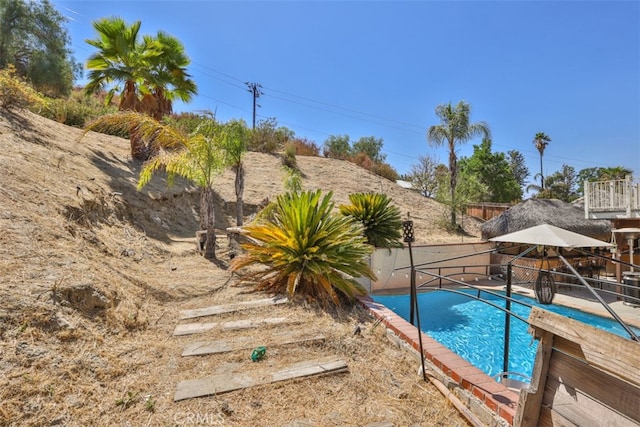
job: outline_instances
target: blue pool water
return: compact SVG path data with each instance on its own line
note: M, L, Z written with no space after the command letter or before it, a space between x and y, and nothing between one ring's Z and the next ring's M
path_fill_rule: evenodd
M444 291L433 291L418 294L421 327L424 332L491 376L503 372L504 332L505 312L483 302L475 300L466 296ZM509 365L509 371L531 375L537 343L528 332L528 324L511 316L511 327ZM615 321L554 304L548 305L540 305L533 299L512 293L512 298L600 328L627 338L628 334ZM403 295L374 296L375 301L384 305L405 319L409 321L410 299L408 294ZM527 320L531 308L513 302L510 310ZM480 297L502 307L505 307L505 299L483 292ZM468 289L469 294L477 295L477 291Z

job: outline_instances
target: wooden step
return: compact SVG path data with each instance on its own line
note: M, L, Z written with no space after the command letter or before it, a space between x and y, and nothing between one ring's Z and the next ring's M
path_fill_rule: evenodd
M251 337L238 337L228 340L221 340L197 342L187 345L182 353L182 357L201 355L222 353L254 348L258 346L264 346L268 347L302 343L316 342L325 340L324 335L305 336L298 333L292 333L288 331L283 333L275 333L268 341L257 340Z
M179 318L181 320L207 316L211 316L226 313L234 312L254 308L287 303L288 299L284 297L276 297L270 298L253 300L221 305L212 306L203 308L189 309L180 311Z
M346 362L336 356L329 356L324 358L296 363L270 372L266 369L262 372L228 373L220 374L207 377L182 381L178 383L174 397L174 401L178 401L193 398L224 393L245 388L293 379L318 375L348 372L348 366Z
M187 335L205 332L219 327L222 331L226 331L246 329L255 328L263 326L286 324L292 324L299 323L299 321L285 317L277 317L275 318L253 319L246 319L234 321L222 322L198 323L193 323L177 325L173 333L174 336Z

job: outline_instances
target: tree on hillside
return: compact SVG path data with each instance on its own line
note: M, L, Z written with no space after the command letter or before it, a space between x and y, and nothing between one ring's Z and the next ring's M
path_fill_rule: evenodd
M143 164L138 181L138 189L142 189L151 179L154 174L159 172L167 174L167 181L170 186L176 176L184 177L195 184L200 190L200 229L206 231L205 251L204 256L209 259L215 259L215 217L215 210L213 184L215 179L225 167L225 154L219 143L220 127L212 118L202 123L194 133L188 134L173 126L161 123L146 114L131 112L120 113L102 116L88 124L85 132L92 130L119 130L132 128L142 137L153 141L158 148L157 155Z
M439 162L429 155L422 155L418 157L418 164L411 164L411 171L406 178L412 185L413 189L417 190L421 194L426 197L433 197L436 193L438 186L437 174L436 173Z
M197 92L197 88L186 71L186 67L190 62L181 43L173 37L159 31L156 37L147 36L139 37L141 22L137 21L130 25L120 18L112 17L94 21L93 26L98 34L98 38L85 41L99 50L87 59L86 67L90 70L88 83L85 88L85 93L90 94L109 89L104 103L110 103L116 92L120 99L119 107L121 111L129 110L150 115L158 120L173 110L171 101L178 98L187 103ZM130 134L132 158L145 161L150 155L145 143L137 134Z
M467 177L471 175L476 176L478 181L483 184L487 191L484 195L478 195L479 200L475 200L471 197L471 202L484 202L507 203L521 200L522 196L522 190L515 178L510 165L504 153L496 153L492 152L492 141L485 137L480 145L474 145L474 152L470 157L461 159L459 163L461 174Z
M59 97L69 95L73 87L74 78L81 73L82 66L73 59L71 51L68 47L70 40L65 24L67 20L47 1L1 0L0 5L0 69L4 69L9 65L13 65L18 75L32 84L36 90L50 97Z
M330 135L324 142L323 153L324 157L340 159L347 159L352 156L352 152L350 143L350 139L348 135Z
M545 190L545 185L543 171L543 155L546 148L551 140L549 136L542 132L538 132L535 136L533 142L540 155L540 176L541 184L540 186L541 190Z
M381 163L385 161L386 155L381 152L383 145L383 138L376 138L372 136L367 137L362 137L356 141L353 145L350 150L352 154L364 153L375 163Z
M466 206L470 203L488 199L489 193L488 187L480 181L478 175L470 173L463 169L459 173L459 181L455 191L455 196L453 200L451 199L450 182L450 174L447 166L440 164L436 170L436 175L438 183L437 191L435 195L435 200L440 203L449 207L462 215L466 210ZM458 224L452 224L445 217L446 228L450 231L455 232L460 230Z
M449 180L451 207L451 226L456 226L456 202L455 198L456 192L458 167L457 162L456 148L458 144L462 144L478 136L490 138L490 128L485 122L469 123L470 107L468 103L461 101L456 106L452 106L451 103L437 106L435 112L440 119L442 124L430 126L427 132L427 139L429 144L439 146L447 144L449 151Z
M236 222L237 226L243 226L243 210L244 174L243 157L247 150L247 143L250 135L250 131L244 121L240 120L233 120L222 126L219 138L220 142L220 146L224 151L227 165L232 168L235 174L236 214Z

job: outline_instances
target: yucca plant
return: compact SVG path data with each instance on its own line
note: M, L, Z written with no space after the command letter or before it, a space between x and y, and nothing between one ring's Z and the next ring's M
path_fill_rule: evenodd
M351 217L362 224L364 228L364 235L368 244L378 247L402 247L401 239L402 235L401 230L402 225L400 211L396 206L390 204L392 200L384 194L376 193L355 193L348 195L352 205L341 205L339 208L341 213L346 216Z
M286 293L290 296L301 295L322 301L331 301L340 304L339 292L351 300L358 295L363 295L367 292L354 278L365 277L375 280L375 276L367 264L366 257L372 249L364 240L361 225L350 218L333 212L332 192L323 196L319 190L314 192L290 192L278 196L272 216L264 221L245 226L243 230L249 241L242 246L247 252L232 261L232 272L253 265L262 265L267 268L245 273L243 278L257 281L257 288L277 293Z

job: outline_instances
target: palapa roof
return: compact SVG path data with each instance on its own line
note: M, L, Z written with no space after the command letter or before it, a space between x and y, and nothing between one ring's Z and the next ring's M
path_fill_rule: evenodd
M567 230L597 239L607 241L611 238L611 223L606 220L592 220L584 218L584 210L569 203L554 199L529 199L511 207L501 214L491 219L481 226L482 238L486 240L495 237L522 230L543 224L549 224Z

